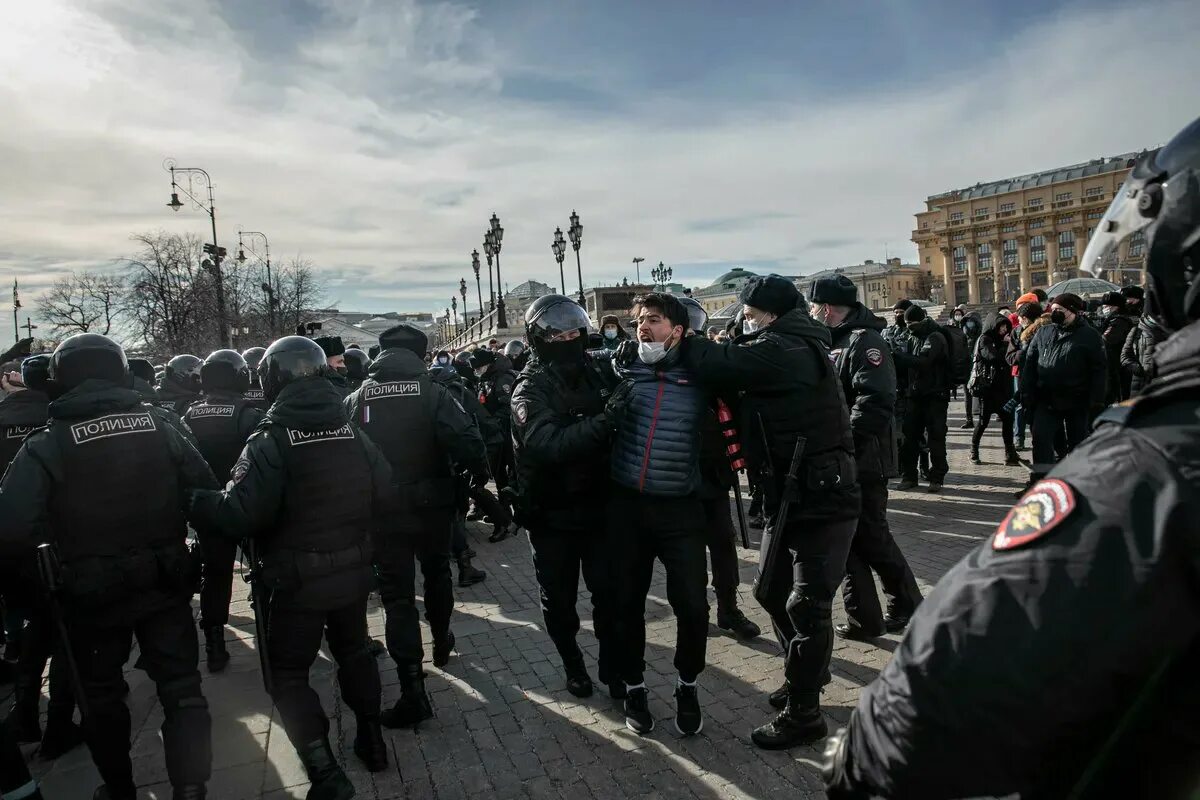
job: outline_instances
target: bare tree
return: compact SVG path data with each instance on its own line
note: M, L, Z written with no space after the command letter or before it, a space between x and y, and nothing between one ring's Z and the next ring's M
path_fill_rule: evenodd
M310 261L297 256L290 261L275 277L276 281L275 298L277 306L277 324L283 333L289 333L305 321L306 313L320 306L326 295L324 283L317 275Z
M206 353L221 341L216 326L214 281L212 275L201 266L202 241L193 235L180 236L159 232L132 237L141 247L138 253L127 260L127 287L124 308L133 326L133 335L143 343L146 351L159 356L168 356L185 352Z
M82 271L72 273L57 280L38 298L39 314L48 324L51 334L61 338L76 333L92 332L107 335L112 334L120 314L124 297L124 281L120 276Z

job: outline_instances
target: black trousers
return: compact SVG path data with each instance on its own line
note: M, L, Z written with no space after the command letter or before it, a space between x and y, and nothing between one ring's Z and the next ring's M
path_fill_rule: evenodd
M217 537L206 537L203 544L203 559L200 598L200 627L204 629L222 626L228 624L237 543Z
M397 664L401 677L407 676L420 667L424 658L415 592L416 562L420 563L423 579L423 593L426 618L435 639L441 639L448 635L453 605L453 586L449 561L454 510L448 507L410 512L395 519L387 530L378 532L376 538L376 567L379 578L381 598L386 615L385 636L388 651Z
M892 616L910 616L922 598L913 573L890 531L887 516L888 488L883 476L860 476L862 511L855 530L846 562L846 578L842 589L845 608L849 619L867 632L882 634L884 630L884 618L871 571L878 573L887 601L887 613Z
M512 515L506 504L499 501L491 491L485 487L473 487L468 489L469 496L475 503L477 509L490 518L493 523L504 524L510 524L513 520Z
M918 459L920 455L920 444L923 437L928 446L930 462L929 481L942 483L949 468L947 463L946 446L948 400L935 395L909 399L904 418L904 436L900 451L900 465L902 476L909 480L916 480Z
M376 716L380 713L381 690L379 674L374 657L369 653L366 615L367 597L336 610L316 610L295 605L277 593L272 597L268 628L268 650L271 662L272 696L290 741L298 749L327 735L329 723L318 696L309 683L309 671L318 654L323 636L327 639L331 653L338 666L338 681L347 704L357 715Z
M9 714L6 720L0 713L0 797L17 797L20 791L22 797L31 797L38 784L31 775L22 755L18 741L14 714Z
M846 563L857 521L852 519L830 522L795 521L788 524L786 543L792 557L777 560L777 573L770 579L771 593L763 605L771 616L776 635L785 653L785 674L793 697L804 697L806 702L814 702L822 686L830 681L829 665L833 647L832 606L834 595L846 571Z
M643 682L645 641L645 606L652 579L655 558L661 561L666 571L667 598L677 619L675 666L682 680L693 682L704 668L708 626L707 579L703 510L699 500L693 497L674 498L649 496L618 489L612 497L609 514L609 530L613 556L614 581L617 593L617 632L622 648L621 678L630 686Z
M706 544L711 564L711 581L718 603L718 613L736 608L737 602L736 592L740 582L738 558L736 547L736 536L728 494L722 497L706 499L702 503L705 520L704 531Z
M166 607L148 613L126 625L94 626L73 620L67 630L78 665L90 715L84 724L85 738L97 768L105 783L117 791L132 791L133 778L130 754L131 715L124 701L123 667L128 660L135 635L140 649L139 664L154 682L165 717L161 729L168 777L173 786L208 782L211 769L211 721L206 700L201 693L201 678L198 668L199 649L189 601L185 598Z
M1014 432L1014 419L1013 414L1005 410L1004 406L1010 398L1004 398L1002 402L997 402L991 398L981 398L981 406L972 437L972 446L974 451L978 451L983 435L987 428L993 415L1000 419L1003 445L1007 455L1015 455Z
M499 444L488 447L488 459L493 479L499 492L509 485L509 468L511 445Z
M1057 461L1058 450L1064 455L1072 450L1088 436L1090 428L1088 409L1055 410L1046 403L1038 403L1033 410L1031 430L1033 440L1032 447L1032 473L1038 477L1043 476L1051 470ZM1065 442L1060 441L1065 429ZM1056 439L1060 443L1056 447Z
M601 683L612 683L619 680L619 659L616 655L619 642L616 636L613 579L611 571L611 552L603 522L603 515L598 509L596 517L599 525L593 530L555 529L531 522L529 537L543 617L547 632L565 665L580 665L584 659L575 639L581 624L576 610L581 572L587 589L591 594L593 623L599 646L598 670Z
M15 689L19 703L29 703L36 707L40 696L42 676L50 659L48 717L69 720L73 717L75 706L75 694L65 657L61 657L62 645L55 621L48 607L44 605L29 606L29 620L22 637Z

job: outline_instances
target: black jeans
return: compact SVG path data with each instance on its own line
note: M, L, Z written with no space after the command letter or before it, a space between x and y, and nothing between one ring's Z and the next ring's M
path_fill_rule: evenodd
M890 531L887 516L888 490L886 480L880 476L860 476L862 511L855 530L846 562L846 578L842 589L845 608L849 619L867 632L882 634L884 630L884 619L871 571L878 574L888 602L887 614L891 616L904 617L911 615L922 598L913 573Z
M155 683L165 717L161 729L168 777L173 786L206 783L211 771L211 718L201 690L201 677L198 669L199 649L189 601L185 598L164 608L152 611L126 625L100 627L72 621L67 631L78 666L91 718L84 725L85 738L102 780L117 792L133 790L133 778L130 751L131 714L123 699L124 687L122 668L128 660L135 635L141 652L138 663Z
M900 466L903 479L915 481L917 477L917 465L920 454L920 444L923 436L928 446L930 461L929 482L942 483L948 471L946 448L948 400L944 396L932 395L909 399L904 420L904 438L900 451Z
M594 630L599 644L598 668L600 682L608 684L618 680L620 660L616 655L619 642L616 635L613 581L611 570L611 552L603 522L603 514L598 511L596 517L598 523L596 529L554 529L531 522L529 538L546 631L556 648L565 666L581 666L583 657L575 639L581 622L576 610L581 572L591 598Z
M453 586L449 562L454 509L448 508L412 511L394 520L386 531L379 531L375 539L375 557L382 603L386 614L385 637L389 653L395 661L402 677L410 675L413 669L419 669L424 657L415 598L415 564L419 559L424 580L423 593L426 617L435 640L443 638L448 634L453 605Z
M309 671L319 652L323 634L338 667L338 682L348 707L359 715L376 716L380 713L381 685L376 663L368 648L366 597L347 606L333 610L318 610L295 606L276 594L272 599L269 618L268 647L271 662L272 696L290 741L298 749L327 735L329 723L318 696L309 683Z
M1056 410L1050 407L1048 403L1040 402L1034 407L1031 429L1033 439L1032 450L1032 473L1034 477L1041 477L1050 471L1056 463L1056 437L1061 437L1065 428L1065 446L1062 450L1064 455L1072 450L1088 436L1090 427L1090 416L1087 408L1063 410Z
M614 492L609 511L609 528L613 559L614 581L618 595L617 631L622 647L621 677L629 685L641 684L645 667L645 607L656 558L663 563L666 572L667 598L678 621L674 664L683 680L693 682L704 668L708 626L707 579L703 510L699 500L693 497L655 497L619 489Z
M732 518L728 494L720 497L702 501L705 518L705 539L711 563L711 580L718 603L718 613L736 608L737 604L736 592L740 582L738 558L736 547L736 534Z
M205 538L203 545L203 557L202 578L200 594L201 628L224 626L228 623L236 550L237 544L232 541L213 536Z
M846 563L857 521L852 519L830 522L797 521L789 523L786 542L793 559L781 558L777 561L778 573L770 580L771 594L763 605L771 616L776 635L785 653L785 674L793 697L802 696L808 702L815 701L815 696L830 679L829 666L833 647L832 606L834 595L846 571Z
M1010 456L1015 455L1014 432L1014 415L1004 409L1004 404L1008 402L1008 398L1004 398L1003 402L995 402L990 398L981 398L981 406L972 437L972 446L973 452L977 452L983 436L993 415L997 416L1000 420L1001 424L1002 439L1006 455Z

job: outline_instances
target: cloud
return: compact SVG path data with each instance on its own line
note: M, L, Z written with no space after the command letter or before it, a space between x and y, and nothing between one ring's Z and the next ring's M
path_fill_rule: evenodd
M1187 2L1060 10L980 42L973 61L955 61L915 75L899 71L913 59L900 54L895 70L831 90L801 74L768 75L760 63L729 55L685 81L631 68L621 42L588 42L571 61L539 61L540 36L551 21L564 50L589 34L533 5L511 4L503 20L458 3L350 0L252 5L204 0L43 0L14 7L0 33L0 171L1 275L20 275L32 290L63 270L106 265L130 251L129 235L148 229L203 233L208 221L192 208L170 213L164 156L213 174L222 244L234 246L237 227L266 231L278 256L300 253L326 272L341 306L373 310L442 308L463 276L473 283L469 259L493 210L505 222L503 277L509 286L530 278L557 284L551 237L577 208L586 226L582 254L585 282L616 282L632 272L633 255L677 266L676 275L702 285L730 265L763 265L792 275L889 254L914 258L909 232L927 194L1161 143L1200 109L1200 85L1182 78L1200 70L1200 7ZM923 7L888 4L899 30L918 30ZM849 27L841 51L850 64L859 48ZM731 54L750 42L728 39Z

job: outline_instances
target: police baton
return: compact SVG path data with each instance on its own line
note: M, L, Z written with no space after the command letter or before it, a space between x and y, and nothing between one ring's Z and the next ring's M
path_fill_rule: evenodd
M740 488L740 476L735 472L735 479L733 487L735 499L738 512L738 519L742 544L743 548L750 549L750 542L748 532L748 526Z
M716 398L717 420L723 436L727 440L726 451L734 478L733 486L738 512L738 516L742 545L746 549L750 548L747 522L740 489L739 473L746 468L746 462L742 455L737 430L733 423L733 415L728 406L721 398Z
M268 620L270 595L263 583L257 555L257 546L253 537L246 537L240 546L249 565L243 579L251 585L251 594L255 625L255 643L259 658L264 688L268 694L272 693L272 683L268 636Z
M776 567L783 545L786 524L793 498L798 496L798 474L806 445L806 438L798 435L788 472L785 476L779 506L770 524L764 527L760 548L759 571L755 579L753 588L755 597L761 604L766 605L772 593L771 581L776 571Z
M61 645L61 654L66 659L69 675L76 694L76 703L79 708L84 725L87 726L91 719L88 700L68 633L59 599L62 582L61 565L54 547L48 543L43 543L37 546L36 553L38 573L47 597L47 601L59 634Z

